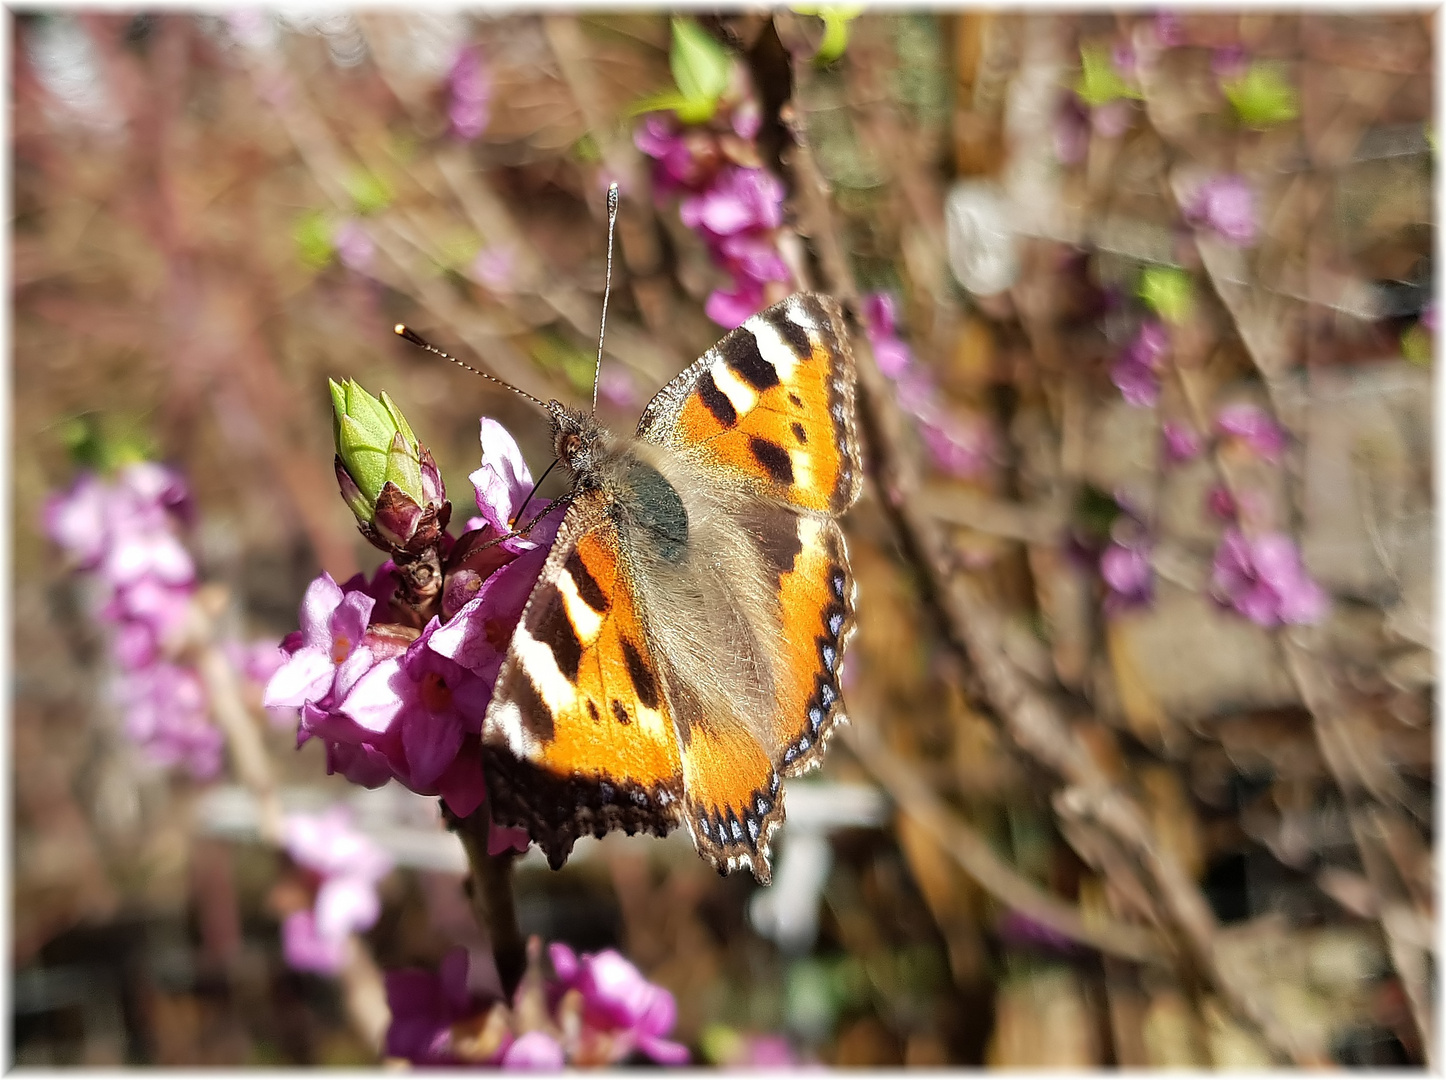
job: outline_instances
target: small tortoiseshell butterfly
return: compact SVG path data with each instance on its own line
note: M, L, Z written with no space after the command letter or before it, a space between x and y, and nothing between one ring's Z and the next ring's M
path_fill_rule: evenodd
M855 420L855 366L840 308L834 299L802 292L748 319L664 388L645 409L633 438L614 437L591 414L550 402L555 453L572 474L571 503L509 647L484 724L485 769L494 822L527 828L555 868L563 865L577 836L620 828L665 834L681 822L700 851L722 874L746 864L761 883L770 882L770 836L785 816L781 779L817 766L833 726L844 719L837 675L853 627L855 587L838 518L856 501L863 483Z
M555 869L564 863L577 836L620 828L665 834L681 822L699 850L722 874L746 864L761 883L770 882L770 837L785 816L781 780L816 766L833 726L844 719L837 674L854 622L855 587L838 518L856 501L863 483L855 420L855 365L839 305L830 297L800 293L748 319L664 388L645 409L633 438L614 437L591 414L550 402L555 453L572 475L571 502L512 641L483 725L486 775L494 822L527 828Z

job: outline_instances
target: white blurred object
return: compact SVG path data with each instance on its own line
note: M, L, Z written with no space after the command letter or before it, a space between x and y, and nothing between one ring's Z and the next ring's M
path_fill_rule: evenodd
M809 951L817 938L822 890L832 866L832 849L826 833L835 828L876 827L884 823L888 807L878 789L861 784L797 783L786 790L786 822L776 846L774 881L770 888L758 890L751 899L748 917L758 933L773 940L784 952L799 953Z
M26 51L39 80L54 100L63 107L62 116L102 132L114 132L123 128L123 117L111 98L89 36L81 25L70 15L48 14L34 21L23 37Z
M946 245L949 264L954 276L967 291L978 296L993 296L1003 292L1015 283L1019 273L1015 236L1011 223L1011 207L993 182L976 179L958 181L951 189L945 203Z

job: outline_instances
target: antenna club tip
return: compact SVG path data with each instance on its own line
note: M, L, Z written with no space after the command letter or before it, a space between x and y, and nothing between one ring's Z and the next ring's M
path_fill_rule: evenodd
M395 334L404 337L408 334L408 329L404 323L396 323L393 329Z

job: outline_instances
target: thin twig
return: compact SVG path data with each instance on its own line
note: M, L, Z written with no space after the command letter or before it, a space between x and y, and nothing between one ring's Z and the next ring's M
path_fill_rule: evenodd
M920 783L917 773L886 748L854 709L851 716L852 725L840 729L842 738L850 745L861 765L877 779L897 805L918 822L984 890L1009 907L1063 935L1101 951L1139 962L1163 963L1169 956L1158 935L1148 929L1093 917L1086 919L1077 908L1044 891L1001 860L987 841L943 802L927 783Z

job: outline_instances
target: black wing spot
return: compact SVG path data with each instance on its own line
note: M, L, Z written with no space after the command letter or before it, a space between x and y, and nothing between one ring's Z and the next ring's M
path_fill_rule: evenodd
M727 366L757 391L763 391L780 384L780 380L773 364L763 358L756 337L751 330L743 326L736 335L724 340L723 351Z
M586 701L586 706L591 720L596 723L600 718L598 709L594 701L590 697Z
M627 725L631 723L631 719L626 709L618 699L612 699L611 704L612 711L617 722L623 725Z
M550 648L558 664L559 669L571 682L576 682L582 651L582 647L560 596L545 607L536 626L530 628L532 635Z
M581 598L596 612L603 613L609 609L610 602L598 583L586 566L575 547L564 563L564 567L571 577Z
M786 485L790 485L795 481L790 457L788 451L773 441L752 436L750 440L750 449L753 456L775 482Z
M789 399L791 403L795 408L801 409L805 406L803 400L795 393L789 392Z
M703 404L719 423L726 428L736 425L738 417L731 401L718 387L710 372L706 370L697 383L699 397Z
M786 317L782 317L773 321L772 324L800 360L808 360L812 354L812 346L808 333L803 327Z
M636 646L628 638L621 638L627 668L635 692L642 705L651 710L656 710L659 700L657 683L653 673L643 659Z
M807 435L804 426L798 422L794 422L791 426L792 431L797 441L801 444L807 444Z
M550 708L541 696L531 678L524 671L511 678L512 697L519 711L524 730L541 741L550 743L554 738L554 717Z

